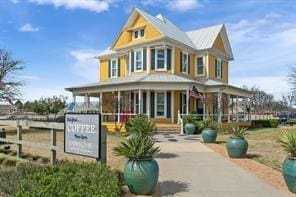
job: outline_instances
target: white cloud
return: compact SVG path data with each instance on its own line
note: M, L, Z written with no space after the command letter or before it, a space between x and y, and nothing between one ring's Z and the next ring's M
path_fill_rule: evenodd
M14 4L18 4L19 2L19 0L10 0L10 2L12 2Z
M26 86L23 88L22 95L22 100L25 101L30 101L37 100L42 97L46 97L59 96L61 95L66 96L68 97L68 101L71 101L71 93L67 91L65 91L63 87L59 88L47 87L48 88L40 87L32 87Z
M142 5L147 6L154 6L168 8L169 10L180 11L182 12L194 9L200 6L198 0L145 0L141 1Z
M96 59L95 58L99 53L99 51L91 49L85 49L83 50L75 50L70 52L70 54L75 60L75 62L71 65L73 71L76 75L81 77L89 82L94 82L99 80L98 72L99 66L99 61Z
M98 13L101 12L108 10L112 0L30 0L30 2L39 4L40 5L46 5L44 4L52 5L56 7L63 7L67 9L84 9L96 12Z
M22 26L19 28L19 31L26 32L35 32L39 31L39 28L35 27L34 27L30 24L26 24Z
M28 80L38 80L41 78L39 76L27 75L22 75L18 76L18 78Z

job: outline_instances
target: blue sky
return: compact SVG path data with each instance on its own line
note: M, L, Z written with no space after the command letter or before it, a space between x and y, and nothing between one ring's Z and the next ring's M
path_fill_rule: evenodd
M24 71L18 74L18 78L26 82L23 92L23 100L31 100L44 96L61 95L59 94L70 95L64 91L65 87L91 82L98 80L97 71L99 65L93 57L110 45L114 40L132 8L136 6L152 14L162 13L179 27L186 31L217 24L224 23L228 32L235 60L230 63L230 83L237 86L246 85L250 86L257 85L278 97L289 92L287 76L289 66L296 65L296 1L271 1L251 0L247 1L197 0L116 0L0 0L0 48L4 48L12 52L15 57L24 61L26 67Z

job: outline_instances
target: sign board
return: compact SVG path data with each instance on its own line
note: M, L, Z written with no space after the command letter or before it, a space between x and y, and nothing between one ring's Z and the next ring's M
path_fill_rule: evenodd
M65 113L64 136L64 152L78 155L92 157L98 159L102 158L101 157L101 121L100 114L95 114Z

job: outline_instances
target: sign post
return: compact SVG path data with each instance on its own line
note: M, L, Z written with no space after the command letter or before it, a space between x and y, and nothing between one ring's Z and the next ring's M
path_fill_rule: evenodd
M105 163L106 161L106 130L101 128L101 115L96 113L90 113L92 114L84 113L65 113L64 146L64 152L67 153L89 157L95 158L98 162Z

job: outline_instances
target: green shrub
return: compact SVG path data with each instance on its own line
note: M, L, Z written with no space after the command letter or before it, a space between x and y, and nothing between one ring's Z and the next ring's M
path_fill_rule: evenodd
M2 166L3 165L7 167L15 167L18 161L14 159L8 158L7 158L2 162Z
M130 135L134 133L140 133L143 135L151 135L155 130L155 124L144 114L139 114L125 125L127 135Z
M291 129L289 130L283 130L281 133L281 134L277 140L277 142L281 145L288 155L290 157L295 159L296 157L296 131L295 129Z
M229 130L229 134L230 133L232 138L244 138L245 134L246 134L247 128L243 127L233 127Z
M263 128L261 127L270 128L276 128L279 124L279 120L277 119L271 119L269 120L252 120L252 127L255 128Z
M118 174L110 170L107 166L103 165L99 165L96 163L75 163L67 161L66 162L60 163L56 165L48 165L41 169L35 172L29 174L21 180L17 186L17 190L14 196L83 196L106 196L115 197L120 196L121 190L119 182Z
M198 114L192 113L188 114L184 119L184 124L190 123L195 125L196 129L196 133L200 133L201 131L199 128L200 121L202 121L202 117L198 116L196 115Z
M214 130L218 129L218 125L217 122L211 119L205 119L207 120L200 121L199 124L199 128L200 130L207 129L214 129Z
M292 125L296 124L296 119L289 119L288 121L287 119L287 124Z
M18 182L24 177L28 174L33 172L42 167L39 165L34 164L30 162L18 162L15 168L3 169L1 167L0 172L0 191L7 196L11 196L16 190Z

